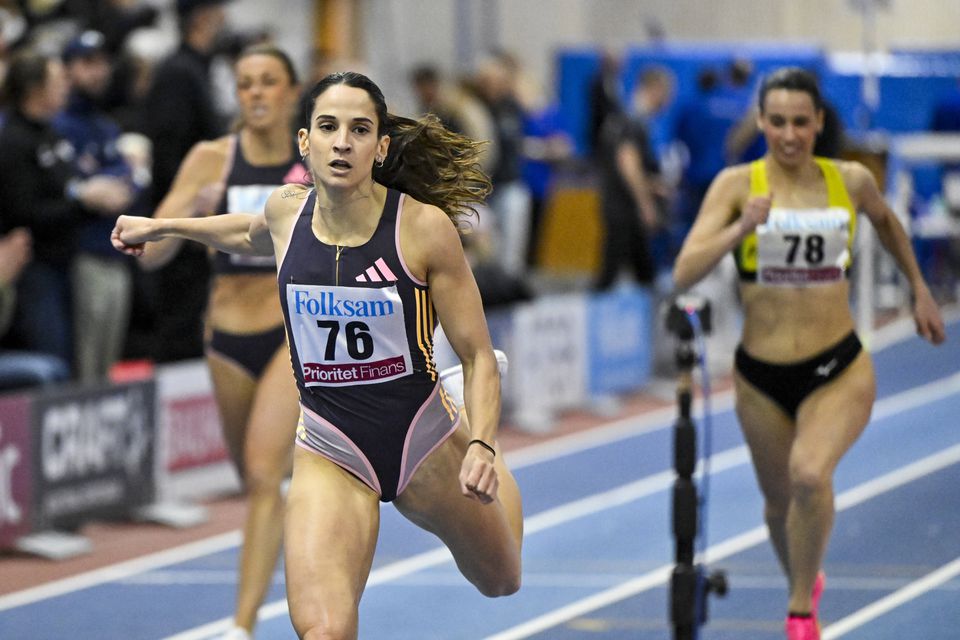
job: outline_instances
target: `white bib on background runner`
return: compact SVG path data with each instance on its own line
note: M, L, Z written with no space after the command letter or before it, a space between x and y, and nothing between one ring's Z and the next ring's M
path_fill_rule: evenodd
M285 288L292 335L306 386L344 386L385 382L410 375L412 371L401 299L396 286L376 288L312 285L288 283Z
M850 211L841 207L832 207L824 209L796 209L772 208L766 223L757 227L757 281L765 285L784 286L827 284L843 280L845 271L850 262L849 240L850 236Z
M227 189L226 197L227 203L227 211L233 213L245 213L254 215L262 212L269 197L277 187L276 185L229 185ZM276 263L274 256L264 256L229 254L230 264L241 266L266 267L275 267Z

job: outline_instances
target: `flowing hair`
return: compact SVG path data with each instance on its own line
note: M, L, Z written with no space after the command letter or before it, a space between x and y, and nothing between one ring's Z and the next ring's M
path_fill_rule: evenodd
M373 101L378 119L378 136L389 135L391 140L388 154L382 166L374 165L372 178L382 185L399 190L422 202L439 207L461 231L463 221L470 217L478 217L477 206L483 204L492 189L490 179L481 168L479 161L486 143L476 141L446 129L435 115L428 115L418 120L389 114L382 91L372 80L362 74L354 72L339 72L328 75L315 85L305 106L307 111L304 115L307 129L311 126L310 117L315 100L332 86L341 84L364 90Z

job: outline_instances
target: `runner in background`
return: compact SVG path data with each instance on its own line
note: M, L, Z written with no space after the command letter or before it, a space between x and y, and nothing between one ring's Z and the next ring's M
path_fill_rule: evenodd
M297 422L296 387L290 372L281 310L276 297L276 264L273 257L239 256L218 252L212 258L213 273L206 316L205 353L224 430L225 439L249 499L240 564L234 631L228 638L244 639L255 627L257 612L271 584L282 538L283 501L280 486L290 472L293 440ZM234 67L241 118L236 133L195 145L184 160L172 186L155 213L155 219L261 211L270 193L280 184L303 181L307 175L290 132L290 122L299 95L296 72L288 55L272 45L257 45L244 50ZM178 256L182 240L170 238L150 245L139 260L142 267L155 270Z
M935 345L945 340L941 314L920 272L908 237L882 196L872 175L861 163L837 161L814 156L814 143L824 124L823 102L815 79L808 71L786 67L767 76L760 90L758 125L769 149L761 160L724 169L714 180L676 262L673 273L678 290L688 289L709 273L729 251L737 261L744 318L741 340L735 359L736 408L765 500L765 516L772 544L790 584L785 627L788 640L820 640L817 611L825 579L820 570L834 519L833 475L836 466L867 426L876 392L872 362L855 333L850 304L849 272L857 211L865 214L911 287L917 333Z

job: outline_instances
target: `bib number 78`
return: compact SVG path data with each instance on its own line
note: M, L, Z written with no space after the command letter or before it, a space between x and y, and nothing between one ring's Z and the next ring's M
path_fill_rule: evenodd
M824 255L824 236L816 234L804 236L797 234L787 234L782 237L790 245L786 257L786 263L790 265L794 264L798 252L803 245L803 257L808 264L817 264L823 261Z
M373 356L374 346L369 326L365 322L351 321L344 325L347 353L353 360L364 360ZM341 328L340 322L332 320L317 320L317 327L328 330L324 355L324 359L330 361L336 360L336 350L337 340Z

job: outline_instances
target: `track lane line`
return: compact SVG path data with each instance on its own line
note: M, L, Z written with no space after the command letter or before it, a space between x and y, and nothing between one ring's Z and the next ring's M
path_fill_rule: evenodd
M634 579L538 616L524 623L486 637L484 640L521 640L569 621L583 615L667 583L674 567L671 563L644 574ZM841 512L935 472L960 462L960 443L936 454L929 456L856 486L837 497L837 513ZM712 562L723 559L764 542L769 537L764 524L708 548L706 552ZM950 570L960 572L960 567L953 567L951 562Z
M948 582L960 574L960 557L917 580L826 627L823 632L823 640L833 640L842 636L907 603Z
M524 519L525 536L601 512L671 488L676 472L671 469L647 476L639 480L544 511ZM895 471L858 485L837 497L837 511L846 509L926 474L915 475L917 465L930 460L938 461L946 454L951 464L960 460L960 443L950 449L902 467ZM880 420L952 395L960 392L960 372L951 376L888 397L877 402L872 420ZM672 563L574 604L575 608L568 611L566 607L556 610L561 620L544 628L549 628L579 615L664 583L673 569ZM441 547L371 571L368 587L376 585L451 561L452 557L445 547ZM708 548L707 553L711 561L728 556L761 543L767 538L766 528L762 526ZM742 445L712 455L711 462L713 473L727 470L749 463L749 451ZM165 640L204 640L228 630L233 620L228 617L165 638ZM262 605L258 618L262 622L288 613L286 600L279 600ZM496 635L487 640L525 637ZM540 624L552 621L555 612L550 612Z

